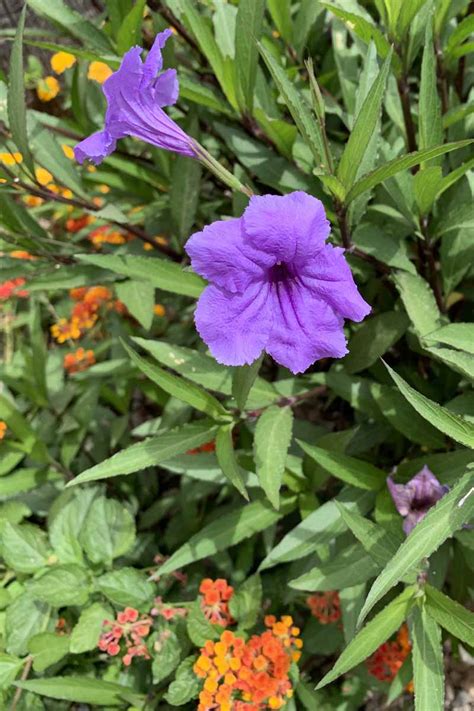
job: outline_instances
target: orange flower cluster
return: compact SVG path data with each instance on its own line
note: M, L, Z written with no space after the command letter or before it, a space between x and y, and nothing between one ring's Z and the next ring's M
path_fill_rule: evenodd
M175 605L168 605L164 603L162 598L163 597L159 596L155 598L155 606L151 609L150 614L153 616L160 616L169 621L170 621L176 618L185 617L189 611L186 608Z
M4 437L7 429L7 425L4 421L0 421L0 439L1 441Z
M112 227L108 225L103 225L91 231L88 236L89 241L98 249L102 248L102 244L109 244L120 245L126 243L128 240L127 236Z
M51 327L51 333L58 343L63 343L67 340L78 340L83 334L83 333L93 327L98 318L98 312L102 306L113 308L121 314L123 311L123 304L119 301L112 299L112 294L111 290L103 286L97 286L93 287L82 287L71 289L69 293L71 297L76 303L72 310L70 319L61 319Z
M327 592L321 592L308 597L306 602L310 609L312 615L318 619L321 624L327 624L336 622L341 618L340 601L339 595L337 591L331 591Z
M7 300L13 296L20 297L27 297L30 293L26 290L20 288L26 283L25 278L19 277L12 279L8 280L0 284L0 301Z
M145 638L149 635L152 623L151 617L143 615L139 616L138 610L128 607L122 612L118 613L116 620L104 620L103 626L109 629L101 635L98 644L100 650L106 652L111 656L117 656L122 651L121 642L125 644L125 653L121 660L125 666L130 666L134 657L142 657L149 660L151 656L145 642Z
M216 579L215 581L207 578L202 580L199 590L201 594L201 607L206 617L211 623L220 625L226 627L234 622L230 613L228 603L232 597L234 592L233 587L228 585L226 579Z
M194 666L194 671L197 676L204 680L203 689L200 693L198 711L208 711L213 708L222 711L258 711L281 708L294 693L288 676L292 661L298 662L301 654L302 641L298 639L299 629L293 626L293 619L289 616L282 617L278 622L272 615L264 618L268 629L260 635L254 635L246 642L227 630L223 632L218 642L207 641Z
M88 214L84 214L77 218L71 218L67 219L66 224L66 230L71 233L75 233L81 230L86 227L94 221L94 217Z
M369 673L380 681L391 682L395 677L403 664L411 649L411 643L409 639L407 624L403 624L398 633L395 641L384 642L368 659L366 663Z
M187 452L187 454L196 454L200 453L209 452L209 453L214 452L216 447L215 442L216 441L211 441L209 442L204 444L196 448L192 449Z
M65 371L69 374L86 370L88 368L96 362L93 350L86 350L82 347L77 349L74 353L69 353L64 356L63 364Z
M16 259L29 260L35 260L38 258L24 250L12 250L14 251L8 253L8 257Z

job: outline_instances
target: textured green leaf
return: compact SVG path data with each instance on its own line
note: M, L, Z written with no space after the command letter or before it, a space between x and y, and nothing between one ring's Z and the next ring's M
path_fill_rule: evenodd
M340 504L336 504L347 526L364 547L367 552L373 559L377 563L382 567L386 565L391 558L395 555L402 540L392 533L381 526Z
M8 93L8 118L13 140L23 157L23 159L31 174L34 174L34 168L33 159L29 147L27 131L24 75L23 56L23 36L27 6L26 1L20 16L16 33L12 48L10 59Z
M349 484L358 488L370 490L377 490L384 486L386 476L384 472L371 464L367 462L335 452L328 451L322 448L309 445L300 440L297 440L303 451L327 471L334 476Z
M173 706L181 706L187 703L192 699L197 697L202 687L199 679L193 671L193 667L197 657L191 656L185 659L179 666L176 673L175 678L170 685L165 696L166 701Z
M223 473L236 489L248 500L248 494L246 490L243 478L243 471L237 462L234 450L232 433L233 429L233 425L226 425L219 428L216 438L216 456Z
M113 618L113 613L112 608L96 601L89 607L82 611L79 618L72 631L70 638L70 652L73 654L81 654L85 652L95 650L98 644L99 638L103 631L103 626L104 620Z
M1 531L1 538L2 556L8 566L19 572L26 573L32 573L38 571L46 565L49 551L45 534L40 528L32 524L27 523L23 524L15 524L5 521L2 526Z
M86 46L92 47L103 55L113 55L112 45L106 35L91 22L83 17L83 15L70 7L62 0L49 0L45 4L44 0L28 0L28 6L39 15L45 18L56 25L67 34L85 43Z
M323 2L320 4L329 10L346 24L350 30L368 44L373 40L380 57L385 60L389 54L391 49L390 44L378 27L359 15L346 11L332 4ZM400 63L395 56L394 61L395 67L399 67Z
M263 358L264 357L260 357L250 365L245 365L234 369L232 381L232 394L237 403L238 409L243 410L247 402L248 397L257 377Z
M435 53L433 42L432 23L428 22L426 26L424 50L423 54L421 71L419 105L419 147L422 150L439 145L443 142L443 133L441 111L441 104L438 92L437 82ZM435 163L440 163L438 158ZM430 163L434 164L435 160Z
M258 420L255 431L254 446L254 452L257 476L266 495L274 507L278 509L279 505L279 493L285 468L288 449L291 443L293 419L291 408L285 407L271 406L265 410Z
M6 651L10 653L22 656L27 654L27 647L29 639L34 635L42 631L47 627L51 613L51 608L46 604L34 599L29 593L21 593L8 607L5 614L5 623Z
M424 338L428 342L437 342L445 344L457 349L465 351L474 355L474 324L470 323L452 323L431 332Z
M235 32L235 61L238 86L237 94L241 107L251 114L253 109L253 102L258 60L258 51L257 42L260 38L262 30L265 5L265 0L240 0L238 7Z
M188 609L188 613L186 617L186 627L188 635L193 644L199 647L203 647L207 640L218 640L223 629L220 625L211 623L207 618L202 610L200 600L198 599L192 603Z
M291 588L307 591L322 591L341 590L365 582L376 575L381 566L377 564L360 543L356 543L346 548L332 558L327 562L320 563L304 574L288 583Z
M429 615L424 607L414 607L413 612L413 622L411 627L413 648L412 653L414 677L415 711L444 711L444 665L441 632L436 621Z
M396 272L394 276L395 283L398 289L405 308L417 334L422 337L439 328L441 316L432 290L428 283L419 275L410 274L406 272Z
M23 666L25 661L15 656L4 653L0 653L0 689L5 689L9 687L16 677L19 671Z
M122 567L118 569L105 574L96 580L97 589L109 600L116 606L124 607L131 606L144 612L148 612L153 601L155 592L155 586L147 579L146 574L134 568L126 567Z
M15 683L17 687L50 698L100 706L123 706L125 696L133 695L137 701L144 698L134 693L132 689L117 684L88 677L74 676L64 676L29 680Z
M57 607L83 605L87 602L89 595L89 581L87 575L84 570L74 565L70 564L52 568L30 582L28 588L29 593L37 600L47 603L53 607Z
M95 564L102 563L110 565L112 560L125 554L133 547L136 537L134 518L125 506L118 501L101 496L96 498L89 509L80 534L80 541L89 559ZM100 540L100 547L96 544Z
M261 611L263 593L261 579L259 575L253 575L242 584L237 589L229 602L229 609L232 616L238 623L239 629L248 629L254 627Z
M166 632L166 636L156 642L156 653L153 657L152 666L153 683L158 684L172 673L178 666L181 659L181 649L177 635L172 629L167 628L162 631Z
M134 45L140 45L141 41L141 30L143 18L143 11L147 0L137 0L129 12L124 18L117 33L117 51L119 55L122 55Z
M348 373L355 373L371 366L402 337L406 330L408 323L404 314L398 311L387 311L366 320L350 339L348 347L350 353L341 361Z
M153 321L154 313L153 311L154 307L155 288L152 283L144 280L131 279L116 284L116 290L117 296L125 305L130 313L141 324L144 329L149 330Z
M467 495L471 489L474 481L474 473L468 472L461 479L435 506L430 509L422 521L415 526L407 538L398 549L396 553L374 583L368 595L363 609L360 616L359 621L363 620L378 601L395 585L401 580L405 572L438 549L440 545L465 523L469 520L474 512L474 496Z
M280 34L287 42L291 43L293 36L293 30L291 16L291 0L267 0L267 5L271 16Z
M28 650L33 656L33 667L34 671L41 673L49 667L63 659L69 653L69 637L65 635L59 635L49 632L42 632L32 637L29 642L28 646Z
M432 586L426 584L425 589L426 598L425 605L427 614L431 617L451 634L458 639L472 647L474 646L474 613L463 606Z

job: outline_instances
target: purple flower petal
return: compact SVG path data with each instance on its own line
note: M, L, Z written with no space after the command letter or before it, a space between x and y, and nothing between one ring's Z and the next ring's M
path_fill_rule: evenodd
M272 315L270 305L270 285L251 284L244 294L231 294L213 286L208 286L200 297L195 316L197 330L210 349L213 356L218 362L226 365L239 366L251 363L257 359L265 348L272 326Z
M403 526L405 533L408 534L418 522L422 520L426 514L447 492L450 488L441 484L427 466L424 466L422 470L418 473L406 484L395 484L390 476L387 479L387 483L390 493L399 512L405 519Z
M396 484L391 477L387 477L387 485L395 505L399 513L403 516L407 516L409 513L413 497L413 493L410 487L400 484Z
M359 322L365 318L371 311L371 307L361 296L354 281L350 268L344 257L344 252L343 248L326 245L314 257L301 266L300 277L303 283L331 305L335 311L343 317Z
M154 96L156 103L160 106L166 106L175 104L179 95L179 85L177 77L177 73L175 69L167 69L157 78L154 90Z
M241 292L249 286L253 281L265 281L265 264L261 264L260 254L244 243L241 217L224 221L217 221L191 236L186 245L186 251L190 257L193 270L217 286L221 287L233 293Z
M342 319L337 316L328 304L294 282L281 281L274 284L272 288L273 328L266 350L275 360L295 374L304 371L316 360L327 357L343 357L347 351Z
M76 160L81 164L87 159L91 161L98 165L103 159L114 151L116 146L116 140L106 130L95 133L82 141L74 147L74 152Z
M245 230L250 242L255 248L273 255L276 261L292 262L296 259L308 259L315 255L324 245L330 231L330 225L326 217L323 205L319 200L301 191L297 191L284 196L265 195L252 197L243 217Z
M167 29L157 34L157 35L143 65L143 74L141 88L143 88L150 84L163 67L162 50L172 33L171 29Z

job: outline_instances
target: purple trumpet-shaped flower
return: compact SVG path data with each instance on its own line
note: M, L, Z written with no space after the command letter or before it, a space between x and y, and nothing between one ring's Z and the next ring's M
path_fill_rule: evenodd
M387 477L387 485L398 512L404 517L403 530L408 535L411 531L424 517L430 508L436 504L449 490L449 487L441 484L427 466L424 466L422 470L417 474L406 484L396 484L391 477Z
M200 297L195 316L197 330L218 362L234 366L252 363L264 351L294 373L303 372L316 360L327 357L342 357L347 351L343 328L344 318L360 321L371 311L370 307L359 294L342 249L325 243L331 229L321 202L305 193L299 191L283 196L266 195L253 197L241 218L215 222L191 236L185 247L195 271L211 282Z
M80 164L87 158L97 164L116 149L117 140L126 136L133 136L158 147L196 158L193 141L161 108L176 103L180 91L175 69L162 70L163 62L161 51L171 33L169 29L158 34L144 62L141 58L142 48L135 46L125 53L119 69L104 82L103 91L107 100L107 106L104 129L93 134L78 144L74 150L76 158Z

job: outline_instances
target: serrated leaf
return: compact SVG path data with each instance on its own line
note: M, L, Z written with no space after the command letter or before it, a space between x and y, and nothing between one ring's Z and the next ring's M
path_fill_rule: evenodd
M440 431L457 441L470 448L474 448L474 424L451 412L446 408L436 403L414 389L399 375L386 364L385 365L401 393L418 413Z
M65 657L69 651L69 637L65 635L59 635L49 632L42 632L32 637L28 644L28 650L33 657L33 669L37 672L42 672Z
M428 22L426 26L425 39L421 70L419 105L419 146L421 150L440 145L443 141L443 133L441 113L441 104L438 92L437 81L435 52L433 44L433 39L432 22ZM441 162L437 158L436 165ZM436 161L431 161L432 166Z
M177 670L174 681L170 685L164 697L167 702L173 706L182 706L198 696L201 689L201 682L194 672L193 667L197 657L191 656L182 661Z
M146 574L134 568L126 567L122 567L103 575L96 580L97 589L109 600L116 606L125 607L133 607L147 613L153 602L155 591L155 587L147 578Z
M94 705L118 707L124 705L124 697L134 697L138 703L145 698L137 694L130 688L114 683L83 676L63 676L41 679L36 679L17 682L16 687L54 699Z
M396 272L394 276L394 280L408 315L414 327L417 334L422 337L439 328L441 317L433 292L430 286L420 275L410 274L406 272Z
M172 629L164 628L158 632L166 633L155 642L155 653L153 656L152 667L153 683L158 684L172 673L178 667L181 657L181 649L177 635Z
M137 0L123 20L117 33L117 51L119 55L122 55L133 46L140 44L141 36L141 31L143 16L143 11L147 0Z
M29 582L28 591L34 599L47 603L53 607L74 606L76 605L81 606L87 602L89 596L90 588L89 580L85 571L76 565L68 564L69 565L56 566L48 570L39 577Z
M329 10L346 24L350 29L368 45L372 39L380 57L385 60L389 54L391 49L390 44L378 27L359 15L346 11L332 4L323 2L320 4ZM397 70L401 67L398 57L394 56L394 65Z
M371 366L402 337L406 330L408 322L404 314L399 311L387 311L366 320L350 339L348 346L349 352L342 361L346 371L350 373L355 373Z
M425 605L427 614L452 635L458 639L474 648L474 613L463 606L432 586L426 584L425 589L426 598Z
M0 689L5 689L9 687L16 677L19 671L24 665L25 661L15 656L4 653L0 653Z
M25 1L22 11L20 15L10 58L8 93L8 120L13 140L23 157L23 159L31 174L34 175L34 165L28 142L26 112L23 55L23 36L27 6Z
M235 32L235 60L238 89L237 94L241 107L252 115L254 90L257 72L258 54L257 42L260 38L262 29L265 4L265 0L240 0L238 7Z
M45 533L38 527L32 524L27 523L23 524L13 524L8 521L4 521L2 526L0 540L1 540L2 556L8 566L21 573L32 573L38 571L46 565L49 552Z
M258 375L259 370L263 359L263 355L250 365L245 365L234 369L232 380L232 394L240 410L244 409L250 392Z
M218 640L223 630L222 626L210 622L205 615L201 607L200 600L196 600L188 609L188 613L186 617L186 627L189 638L197 647L203 647L207 640Z
M67 485L72 486L83 483L118 476L130 474L150 466L156 466L161 462L188 451L213 439L216 429L215 423L205 422L197 424L187 424L176 430L152 437L145 441L133 445L83 472Z
M51 608L46 604L34 599L29 593L26 592L19 595L8 607L5 614L5 625L6 651L10 653L22 656L27 654L27 645L29 640L33 635L42 631L46 628L51 614Z
M338 508L346 524L353 534L357 538L374 561L382 567L386 565L396 553L402 541L396 535L370 520L361 516L355 512L342 505L337 503Z
M237 588L229 602L229 611L238 624L239 629L248 629L253 627L256 623L261 610L262 598L262 585L260 576L256 574L250 577Z
M154 312L153 311L154 306L155 288L152 283L144 280L131 279L116 284L115 287L118 299L123 302L133 317L142 325L144 329L149 330L153 321Z
M381 470L369 463L349 456L326 450L322 448L309 445L300 440L297 440L298 444L308 456L309 456L327 471L334 476L349 484L358 488L370 490L377 490L384 486L386 477L385 473Z
M254 453L257 476L262 487L273 506L278 510L279 504L279 494L286 462L288 450L291 442L293 421L293 414L290 407L271 406L264 411L257 421L254 440Z
M232 433L233 429L233 425L225 425L219 428L216 438L216 456L223 473L231 483L242 495L245 499L249 499L243 479L243 471L237 462L234 450Z
M425 338L425 342L440 343L448 345L456 349L462 350L474 355L474 324L470 323L462 323L458 322L449 324L431 332Z
M413 603L415 587L408 587L362 628L342 653L333 668L322 680L316 688L322 688L360 663L370 655L398 629L406 618Z
M441 637L441 632L435 620L428 615L424 607L414 607L413 612L413 622L411 628L411 634L413 646L412 652L414 679L415 711L444 711L444 664Z
M429 510L424 518L413 529L374 583L368 595L358 622L362 622L375 604L395 585L401 580L404 574L423 559L429 557L444 541L452 536L454 532L470 519L474 512L474 496L468 496L474 481L474 473L467 472L455 486L434 506Z
M113 613L112 608L96 601L89 607L83 610L71 633L69 651L73 654L79 654L96 649L100 636L103 631L103 626L104 620L113 618Z
M365 582L376 575L381 566L368 554L359 542L347 547L328 561L317 565L299 577L289 581L288 585L294 589L308 591L322 591L341 590Z
M135 543L136 535L134 519L126 507L116 500L100 496L94 501L89 509L80 534L80 541L89 559L95 564L102 563L110 565L112 560L123 555L129 551ZM96 545L99 540L101 545Z

